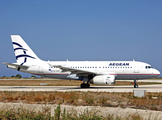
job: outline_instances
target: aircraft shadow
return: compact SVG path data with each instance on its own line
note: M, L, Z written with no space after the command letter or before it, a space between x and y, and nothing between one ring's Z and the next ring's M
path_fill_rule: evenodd
M42 86L44 87L38 86L36 87L32 86L34 87L30 86L21 86L23 87L19 86L12 86L14 87L10 86L12 87L8 87L5 89L56 89L56 91L59 90L95 90L99 89L103 90L101 89L106 89L111 90L111 89L115 90L115 89L117 90L122 89L120 90L125 89L131 90L129 89L135 90L148 89L152 88L150 89L162 89L161 87L152 86L150 87L146 86L142 86L140 87L139 85L139 88L135 88L132 86L109 86L105 87L104 85L103 87L101 86L96 87L98 86L92 86L88 88L80 88L80 86L69 86L71 87L67 86L69 87L63 86L59 86L58 88L54 86Z
M143 87L135 88L132 86L127 87L129 86L125 87L125 86L118 87L120 86L116 87L111 87L113 86L109 87L92 87L94 86L87 88L80 88L80 86L76 87L74 87L62 88L58 90L71 90L69 89L74 90L85 90L83 89L88 90L92 90L93 88L93 90L97 89L95 90L100 89L110 89L108 90L112 89L115 90L116 89L117 90L122 89L120 90L124 89L128 89L131 90L129 89L135 90L148 89L150 89L150 87ZM157 89L157 87L151 87L151 88L155 89L153 88Z

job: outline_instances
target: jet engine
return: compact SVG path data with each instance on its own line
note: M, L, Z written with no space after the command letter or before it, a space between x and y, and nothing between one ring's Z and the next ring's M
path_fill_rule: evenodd
M113 75L100 75L96 76L89 82L93 84L103 85L107 84L110 85L115 84L115 76Z

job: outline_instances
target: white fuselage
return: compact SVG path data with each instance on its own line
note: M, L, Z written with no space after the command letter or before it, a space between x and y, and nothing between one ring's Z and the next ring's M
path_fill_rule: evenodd
M50 61L46 62L47 61L39 61L41 62L31 63L29 68L27 69L21 69L20 71L29 73L41 76L54 78L61 79L69 79L82 80L83 74L81 78L74 73L68 72L67 71L65 72L58 68L53 66L57 65L58 65L74 69L89 71L94 72L98 74L102 74L115 75L115 79L120 80L124 80L131 79L129 80L140 79L145 79L152 78L156 77L160 75L160 72L157 70L153 68L148 64L143 62L131 61L58 61L54 62ZM49 65L54 65L52 66Z

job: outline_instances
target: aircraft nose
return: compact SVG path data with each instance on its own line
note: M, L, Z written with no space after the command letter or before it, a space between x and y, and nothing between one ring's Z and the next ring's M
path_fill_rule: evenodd
M160 75L160 71L159 71L155 69L155 73L158 77Z

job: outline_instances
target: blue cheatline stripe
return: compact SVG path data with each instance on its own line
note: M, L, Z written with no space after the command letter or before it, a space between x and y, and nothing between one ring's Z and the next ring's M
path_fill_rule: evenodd
M27 49L21 48L15 48L14 51L18 50L22 50L27 51Z
M20 46L18 47L23 47L21 45L15 42L11 42L14 44Z
M37 59L33 57L28 55L19 55L15 57L17 58L16 59L20 58L21 57L27 57L35 59Z

